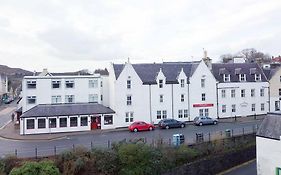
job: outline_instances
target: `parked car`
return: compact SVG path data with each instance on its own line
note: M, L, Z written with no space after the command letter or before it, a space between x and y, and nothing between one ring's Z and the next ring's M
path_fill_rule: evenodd
M176 128L183 128L185 127L185 123L174 119L162 119L164 120L159 121L158 125L160 129L161 128L163 129Z
M129 130L132 132L135 132L147 130L151 131L156 128L155 127L155 126L151 124L147 123L143 121L137 121L133 123L129 126Z
M201 116L199 117L195 117L194 122L195 125L199 125L200 126L210 124L214 124L215 126L218 122L218 120L210 117L205 116Z

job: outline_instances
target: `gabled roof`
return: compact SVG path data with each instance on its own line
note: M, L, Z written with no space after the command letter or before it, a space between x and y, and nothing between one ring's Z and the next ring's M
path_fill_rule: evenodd
M136 64L132 64L133 67L136 72L144 84L157 84L156 79L158 74L160 70L161 69L166 78L166 83L169 84L174 84L178 83L177 78L181 71L182 69L185 74L186 74L187 78L191 77L195 70L199 64L199 62L166 62L162 63L156 63ZM119 79L118 78L125 66L124 64L113 64L116 79Z
M262 137L271 139L280 140L281 132L281 113L268 113L266 117L264 119L260 126L258 131L256 135Z
M267 77L268 80L270 80L275 74L279 69L281 69L280 67L274 67L276 68L264 69L263 70L264 72L266 77Z
M39 104L25 112L21 116L21 118L40 117L63 116L80 115L105 114L112 114L116 112L113 110L100 104L94 103L76 103L74 104Z
M223 75L220 70L224 69L223 73L224 72L228 72L226 73L230 74L230 82L240 82L239 78L239 74L246 74L246 82L256 82L255 79L255 74L261 74L261 81L263 82L267 82L267 79L263 72L263 70L255 63L213 63L212 66L212 72L216 79L220 82L224 82Z

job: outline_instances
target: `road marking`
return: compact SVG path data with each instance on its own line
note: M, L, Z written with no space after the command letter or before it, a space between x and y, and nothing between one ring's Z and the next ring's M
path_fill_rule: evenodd
M1 128L0 126L0 130L1 130L5 127L11 122L13 121L11 120L9 120L9 121L5 123Z

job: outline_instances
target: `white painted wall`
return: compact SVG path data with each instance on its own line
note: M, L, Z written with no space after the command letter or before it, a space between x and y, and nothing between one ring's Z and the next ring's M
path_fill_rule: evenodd
M281 142L280 140L276 140L259 137L256 137L257 153L257 174L260 175L275 175L276 173L276 169L277 167L281 168L281 157L280 159L281 153Z
M279 90L281 87L281 83L280 79L281 73L281 69L279 68L271 78L269 81L270 85L270 112L276 112L277 110L275 108L275 101L278 101L280 104L280 98L281 96L279 96Z
M100 76L45 76L41 77L37 76L27 76L23 78L22 87L22 96L23 112L24 112L33 107L39 104L51 104L51 97L55 95L61 95L62 103L65 103L65 96L68 95L74 95L75 97L75 103L85 103L89 102L89 94L98 94L98 103L102 103L101 102L100 96L102 91L101 90L100 83L101 79ZM36 80L36 89L28 89L27 86L27 81L29 80ZM98 81L98 87L96 88L89 88L89 80L92 79L97 79ZM57 89L53 89L52 86L52 80L60 80L61 82L61 87ZM66 88L65 85L65 80L74 80L75 83L74 88ZM28 104L27 101L27 96L36 96L36 104ZM105 104L109 101L106 99Z
M218 105L219 103L218 109L219 117L222 118L227 117L242 116L266 114L269 110L269 100L268 93L269 83L267 82L239 82L235 83L219 83L218 86ZM231 98L231 90L235 88L235 98ZM245 89L245 97L241 97L241 89ZM232 104L236 104L236 112L232 112ZM254 97L251 97L251 89L255 89L255 93ZM264 89L264 97L260 96L260 89ZM226 111L224 114L222 111L222 105L226 105ZM225 98L222 97L222 90L225 90ZM255 111L252 111L252 104L255 104ZM261 106L262 102L264 105L264 111L261 110Z
M209 116L213 118L217 118L217 114L216 93L216 80L215 78L209 69L203 61L202 60L193 74L190 78L190 86L189 84L190 92L190 120L192 120L197 116L199 116L199 109L209 109ZM213 104L213 106L211 107L193 107L194 104ZM206 100L204 101L203 102L201 97L202 93L206 93ZM205 87L201 87L201 79L204 78L205 80Z

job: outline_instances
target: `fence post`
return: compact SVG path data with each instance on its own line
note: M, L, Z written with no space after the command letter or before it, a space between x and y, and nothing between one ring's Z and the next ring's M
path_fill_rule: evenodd
M211 140L211 135L209 131L209 143Z
M232 128L231 133L232 131L232 138L234 135L234 130Z
M54 146L54 154L56 157L56 146Z
M220 131L220 134L222 138L222 131Z
M110 148L110 140L108 140L108 148Z
M35 157L37 160L37 146L35 149Z
M15 149L15 155L17 158L17 149Z
M144 141L146 144L147 142L147 138L145 136Z
M244 137L244 126L242 129L243 135Z
M171 138L169 138L169 145L171 145Z
M93 149L93 142L91 140L91 149Z
M74 144L72 146L74 152L75 148L75 145Z

